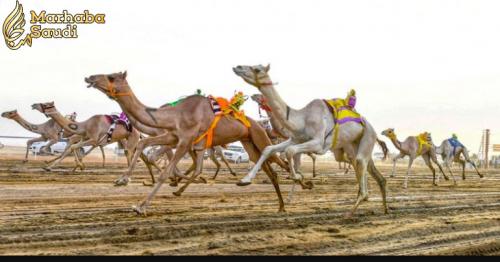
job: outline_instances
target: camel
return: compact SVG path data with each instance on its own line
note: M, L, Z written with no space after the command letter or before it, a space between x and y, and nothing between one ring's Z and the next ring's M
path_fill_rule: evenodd
M442 156L444 164L447 168L452 177L454 176L452 171L450 167L451 163L454 162L459 163L462 167L462 179L464 180L466 179L465 174L465 166L466 162L470 163L474 168L479 177L482 178L484 177L478 170L474 162L470 159L467 148L461 143L457 139L456 135L453 135L452 138L447 139L443 141L439 147L436 147L436 153ZM460 159L462 154L465 160Z
M409 155L409 160L408 167L406 175L403 186L406 189L408 185L408 181L410 170L414 160L418 157L421 156L424 160L426 164L433 173L433 185L437 187L437 182L439 182L439 176L436 182L436 173L434 168L432 165L431 160L438 166L443 175L446 180L450 180L449 179L444 172L441 166L437 161L436 152L429 133L424 133L420 135L426 140L427 144L422 144L417 136L410 136L404 142L399 142L393 128L390 128L383 131L381 134L389 138L394 145L400 152L397 156L393 158L393 167L391 177L394 177L395 169L397 160Z
M24 163L28 162L28 155L29 149L33 143L37 142L48 141L48 143L43 147L41 149L42 152L50 154L49 150L52 145L58 142L60 133L62 129L54 120L50 120L44 123L40 124L33 124L29 122L19 115L18 110L13 110L2 113L2 117L16 121L20 125L25 129L29 131L40 135L40 137L34 138L27 141L27 144L25 158L23 161Z
M68 140L65 150L71 145L76 143L82 139L79 135L75 135L68 131L64 129L61 129L60 134L61 138L67 138ZM86 152L81 156L80 156L79 152L74 152L75 157L77 157L81 160L95 149L95 147L92 147L91 149ZM103 146L99 146L102 156L103 160L102 165L103 168L105 165L105 160L106 160ZM53 162L59 160L62 156L62 154L50 160L44 162L48 165ZM74 113L66 117L71 121L76 121L76 113ZM77 164L73 170L74 173L78 167L78 165ZM33 104L31 109L35 110L37 109L33 107ZM59 125L56 126L60 127Z
M265 111L271 125L270 129L263 125L264 128L266 128L266 131L273 142L273 144L278 144L284 140L289 138L288 132L273 115L272 110L266 102L265 98L260 94L255 94L251 96L251 99L257 103L259 107L259 115L261 110ZM297 154L295 158L295 164L294 169L300 173L299 169L301 164L301 154ZM313 160L313 177L316 177L316 156L311 153L305 153Z
M174 195L179 196L196 177L201 174L203 163L203 155L206 147L229 144L236 141L240 141L249 155L251 161L257 161L266 146L271 145L271 141L267 136L265 130L252 119L247 118L251 125L248 127L238 120L229 115L217 118L213 110L210 98L199 95L193 95L186 98L174 107L155 108L147 107L136 97L127 81L127 72L104 75L95 75L85 78L88 88L92 87L100 91L119 104L124 112L147 126L164 129L166 133L157 137L158 140L164 140L166 144L176 148L174 156L160 176L157 183L150 194L137 206L132 207L137 214L146 215L146 210L153 198L167 178L172 176L175 166L188 151L196 158L196 169L191 177ZM278 196L279 206L279 211L284 213L285 209L278 182L277 175L272 169L269 162L263 163L263 169L270 179ZM213 131L212 144L208 145L209 138L203 136L200 141L194 143L200 136L211 130ZM285 163L274 154L270 160L286 168ZM219 120L212 130L215 118Z
M259 160L247 176L240 180L240 185L249 185L266 159L272 154L279 152L285 152L290 168L292 178L296 181L303 181L303 176L294 171L294 155L302 153L311 153L322 155L328 151L332 151L337 161L345 161L344 152L354 167L359 187L357 199L351 211L346 214L347 218L352 216L360 204L368 199L367 179L366 172L370 174L378 183L382 196L384 213L388 213L386 197L386 180L375 166L372 157L374 146L378 139L373 127L366 119L361 123L349 121L338 126L338 132L335 132L336 123L329 105L324 100L316 99L312 101L302 109L296 110L287 105L278 93L269 75L270 65L244 66L233 67L233 72L249 84L255 87L262 93L274 115L281 125L288 130L290 139L277 145L267 147ZM334 143L334 133L337 138Z
M134 152L141 134L134 127L129 131L123 124L117 124L110 137L108 137L108 132L112 124L108 121L108 117L104 115L94 115L87 120L82 122L73 122L61 115L56 108L54 102L50 102L48 103L42 103L34 104L32 107L49 117L55 121L66 130L77 135L79 135L81 140L67 148L59 160L44 168L48 172L63 159L67 155L72 152L77 151L81 148L89 145L94 147L98 146L102 146L116 142L120 142L124 147L128 165L131 165L131 156L130 152ZM154 181L151 165L155 166L157 164L148 162L146 156L141 153L141 158L146 164L150 172L151 177ZM85 166L79 161L76 162L82 171Z
M151 137L143 138L138 142L134 153L132 157L131 164L125 174L115 181L115 185L119 186L123 186L128 184L139 157L141 156L144 149L150 146L160 145L160 148L157 150L156 155L151 158L147 158L150 163L156 163L156 161L161 155L165 154L167 160L170 162L174 154L171 147L166 144L163 139L156 138L166 133L164 129L147 126L138 121L132 116L128 116L129 120L134 127L142 133L149 135ZM176 167L173 172L177 176L186 178L186 176L196 168L194 164L182 175ZM215 179L220 169L220 164L212 152L210 155L212 160L217 165L217 169L213 179ZM232 175L236 177L236 173L232 170L224 157L222 159L228 167ZM177 179L170 184L175 187L178 183ZM153 186L156 182L153 175L151 175ZM151 184L142 183L146 186ZM221 151L223 149L217 149Z

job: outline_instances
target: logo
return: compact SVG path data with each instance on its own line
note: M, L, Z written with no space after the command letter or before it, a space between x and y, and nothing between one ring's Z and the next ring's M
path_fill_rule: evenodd
M73 39L78 38L78 25L83 24L105 24L105 14L91 14L88 10L84 10L83 13L73 14L64 9L61 13L55 14L47 13L44 9L38 13L32 10L30 12L31 19L30 21L31 25L29 33L24 36L26 22L22 4L17 0L14 10L8 15L3 24L2 31L7 47L13 50L17 50L24 45L32 46L33 39L37 39L41 38L48 39L52 38L57 39ZM61 29L61 25L65 25L65 27ZM48 24L48 28L44 26ZM59 27L55 27L56 25L60 25Z

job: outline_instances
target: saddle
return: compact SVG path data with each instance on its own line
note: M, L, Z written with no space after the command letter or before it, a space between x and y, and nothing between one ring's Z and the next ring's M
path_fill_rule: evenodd
M244 111L238 109L245 102L241 100L242 94L238 93L233 97L230 101L224 98L220 97L207 96L210 102L211 107L215 117L210 126L209 129L196 139L192 144L196 144L202 140L206 137L207 141L205 147L206 148L212 147L214 131L218 123L223 116L231 116L240 122L248 128L252 125L245 115Z
M120 124L126 127L127 131L130 132L132 131L132 126L128 118L125 113L122 112L120 115L105 115L108 122L109 123L111 124L107 132L107 140L108 144L111 141L113 132L116 128L117 124Z
M332 148L335 147L337 140L338 136L338 132L339 126L345 123L350 122L355 122L364 125L365 121L363 117L357 112L347 103L345 99L335 98L336 99L322 100L325 102L333 116L335 125L333 131L334 132L333 139Z
M456 150L459 146L460 147L464 148L463 144L460 143L457 139L451 138L449 139L448 140L448 141L452 147L453 149L453 156L455 156Z
M419 155L421 155L422 151L425 147L432 147L432 141L430 133L426 132L422 133L417 136L416 136L419 146L417 153Z

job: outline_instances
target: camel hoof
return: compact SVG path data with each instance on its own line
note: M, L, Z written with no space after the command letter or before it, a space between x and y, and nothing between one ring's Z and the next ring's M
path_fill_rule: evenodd
M200 180L205 184L207 184L207 180L204 178L203 177L199 177L199 181Z
M235 185L240 186L247 186L251 184L251 182L248 182L240 181Z
M449 177L445 176L444 178L447 182L449 179Z
M136 205L132 206L132 211L133 211L138 215L140 215L146 217L147 215L145 208L144 208L140 206L134 206Z
M52 171L51 168L47 167L43 167L43 171L44 170L48 172Z
M120 178L114 181L115 186L127 186L130 181L130 179L128 178Z
M176 197L180 197L182 193L178 191L174 192L173 191L173 195L178 196Z
M231 176L232 175L235 177L239 176L236 174L237 173L231 172Z
M312 181L306 181L308 182L304 182L303 189L305 189L312 190L314 187L314 183L313 185Z
M151 187L155 185L155 183L151 183L144 181L143 182L143 186L146 186Z
M176 182L173 182L169 183L169 186L173 187L177 187L178 185L178 183Z
M345 213L343 217L345 218L343 219L352 219L353 215L353 213L352 212L348 212L346 213Z
M284 207L280 207L279 211L277 212L280 213L286 213L286 211Z

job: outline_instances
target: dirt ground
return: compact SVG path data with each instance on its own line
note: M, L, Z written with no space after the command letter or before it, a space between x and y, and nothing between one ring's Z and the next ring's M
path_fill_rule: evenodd
M442 179L437 187L432 186L430 171L418 167L413 170L408 190L402 190L404 165L400 165L394 178L389 178L390 166L378 164L388 182L390 214L383 214L379 191L373 179L369 179L370 201L363 203L353 219L344 219L343 216L353 205L357 192L357 186L353 172L346 174L339 170L336 163L321 162L319 166L320 176L313 179L315 187L312 191L298 190L292 202L286 206L287 213L277 213L278 204L272 185L268 184L265 175L261 173L250 187L237 187L236 180L224 168L216 181L209 180L208 184L193 184L180 198L173 195L174 188L164 185L148 210L148 217L137 216L130 207L139 203L152 188L141 185L143 181L148 181L148 175L142 163L135 173L131 184L126 187L115 187L112 182L125 170L125 163L111 161L102 169L97 158L87 159L87 171L72 175L70 160L60 168L48 173L41 169L44 165L40 158L23 165L19 159L2 158L0 163L0 255L7 255L228 255L500 255L500 170L483 171L486 178L481 179L471 171L467 171L467 180L463 181L457 171L458 186ZM282 176L281 187L285 198L292 184ZM206 160L204 176L208 178L214 174L214 167ZM240 177L248 172L248 164L234 165ZM307 177L311 177L311 164L306 162L302 169ZM186 161L181 166L184 170L190 162Z

